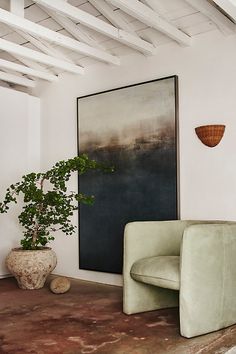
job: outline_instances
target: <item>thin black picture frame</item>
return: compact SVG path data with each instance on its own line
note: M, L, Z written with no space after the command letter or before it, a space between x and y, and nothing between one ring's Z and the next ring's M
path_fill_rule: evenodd
M79 135L79 100L85 98L115 91L128 88L159 81L170 79L174 79L175 99L175 140L176 162L176 216L177 214L176 220L180 219L180 189L179 170L180 166L179 151L179 79L177 75L172 75L160 78L141 82L136 83L124 86L114 88L102 91L95 92L90 94L77 97L76 101L77 103L76 109L77 115L77 150L78 156L80 153L79 142L80 140ZM104 271L92 267L88 268L83 268L80 261L81 257L81 247L80 228L80 224L81 220L80 215L80 205L79 208L78 214L79 234L79 269L89 270L99 272L104 272ZM79 175L78 178L78 190L80 190L79 183ZM115 274L120 274L120 272L111 272Z

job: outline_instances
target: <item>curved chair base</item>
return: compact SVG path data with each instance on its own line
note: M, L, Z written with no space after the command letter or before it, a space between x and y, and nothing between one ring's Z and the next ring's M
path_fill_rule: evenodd
M236 223L230 222L184 221L167 221L165 222L138 222L127 224L125 231L124 256L124 282L123 307L124 313L129 314L179 306L180 314L180 332L182 336L189 338L218 330L236 324ZM179 274L175 270L180 259Z

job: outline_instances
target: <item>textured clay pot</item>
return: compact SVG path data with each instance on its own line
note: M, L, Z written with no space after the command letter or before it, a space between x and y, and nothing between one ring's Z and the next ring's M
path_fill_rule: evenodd
M47 277L52 271L55 267L57 263L56 253L50 248L45 248L38 250L24 250L20 248L16 248L11 250L11 251L6 258L6 266L16 279L20 288L25 289L39 289L43 287Z

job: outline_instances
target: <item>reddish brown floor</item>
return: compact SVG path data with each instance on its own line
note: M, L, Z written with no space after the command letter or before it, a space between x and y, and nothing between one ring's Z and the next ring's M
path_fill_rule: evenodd
M0 280L0 353L23 354L77 354L82 353L119 354L222 354L236 345L236 325L224 330L192 339L185 339L179 335L178 314L178 309L172 309L156 311L143 314L127 316L122 313L122 288L75 280L72 280L72 287L69 293L61 295L56 295L50 292L47 285L42 290L22 290L18 288L13 278Z

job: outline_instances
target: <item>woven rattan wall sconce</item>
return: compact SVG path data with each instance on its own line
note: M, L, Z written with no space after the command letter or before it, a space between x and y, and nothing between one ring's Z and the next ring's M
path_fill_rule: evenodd
M204 145L208 146L209 147L214 147L219 144L224 134L225 129L225 125L206 125L204 126L200 126L195 128L195 131L198 137Z

